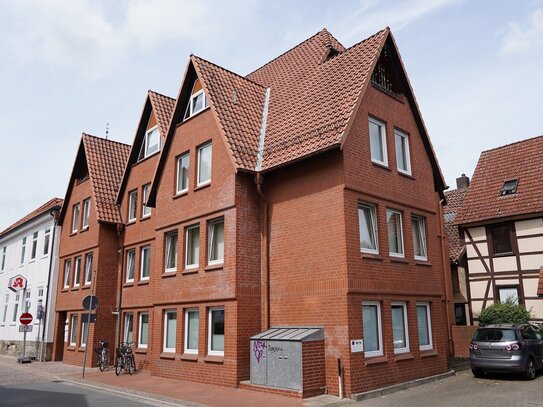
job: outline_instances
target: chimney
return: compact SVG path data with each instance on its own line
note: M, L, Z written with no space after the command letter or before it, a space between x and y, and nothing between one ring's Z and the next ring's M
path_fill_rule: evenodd
M462 176L456 179L457 189L459 189L468 188L470 183L470 179L464 174L462 174Z

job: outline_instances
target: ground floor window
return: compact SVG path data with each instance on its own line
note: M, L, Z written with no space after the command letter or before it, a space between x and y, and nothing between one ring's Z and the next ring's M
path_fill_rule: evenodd
M138 340L138 347L141 348L147 348L148 344L148 338L149 318L149 314L146 312L141 312L139 315L139 319Z
M380 302L364 302L362 308L363 312L363 339L365 356L370 357L383 355L382 336L381 313Z
M497 287L499 301L500 303L504 303L508 302L517 305L519 304L519 295L518 286L509 286L505 287Z
M185 312L185 339L184 352L192 354L198 354L199 330L199 313L198 309L186 309Z
M71 316L70 335L70 346L76 346L77 334L77 327L78 317L77 315L73 315Z
M465 304L455 304L455 324L458 325L467 325L466 308Z
M224 355L224 308L210 308L209 311L208 322L209 320L209 327L208 354L213 355Z
M417 318L420 350L428 350L433 348L432 339L431 319L430 312L430 305L427 303L417 303Z
M392 311L392 322L393 334L394 352L397 353L409 352L409 340L407 320L407 307L405 303L392 303L391 309Z
M85 347L88 339L88 330L89 326L88 322L82 322L81 337L81 346L84 347Z
M163 351L168 352L175 353L176 349L176 334L177 312L174 310L169 310L165 312L164 323L164 332Z
M131 313L127 313L125 314L124 333L124 342L129 343L133 342L133 314Z

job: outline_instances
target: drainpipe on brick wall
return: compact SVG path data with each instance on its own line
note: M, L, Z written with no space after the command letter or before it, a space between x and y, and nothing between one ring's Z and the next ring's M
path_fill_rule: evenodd
M118 267L117 282L116 305L116 321L115 340L116 348L120 348L121 328L121 317L122 295L122 289L123 259L124 259L123 252L123 244L124 224L117 224L117 234L119 243L118 256Z
M444 282L445 300L445 309L448 337L448 351L450 356L453 356L454 343L452 337L452 330L449 311L451 306L451 290L450 281L451 277L450 264L448 254L446 236L444 225L444 216L443 209L444 201L443 199L439 201L438 209L439 223L440 227L441 241L441 257Z
M270 293L269 270L269 231L268 208L268 204L265 196L262 190L263 176L259 171L255 177L255 182L257 187L257 191L260 197L260 219L261 241L261 324L262 332L270 328Z

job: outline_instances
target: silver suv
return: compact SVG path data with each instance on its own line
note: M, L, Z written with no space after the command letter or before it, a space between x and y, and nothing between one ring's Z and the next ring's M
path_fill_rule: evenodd
M536 376L536 370L543 368L543 334L538 326L527 324L497 324L479 328L474 335L469 346L471 367L474 377L480 377L487 372L520 372L526 380L533 380Z

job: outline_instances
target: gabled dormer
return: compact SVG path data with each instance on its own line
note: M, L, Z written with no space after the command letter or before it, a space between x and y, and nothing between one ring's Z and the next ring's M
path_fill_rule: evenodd
M184 116L183 121L197 114L205 109L209 106L208 99L205 93L201 83L198 77L194 82L191 93L190 99L187 105Z
M154 112L151 112L151 117L149 118L147 126L144 137L141 144L138 157L138 162L160 151L162 144L161 136L160 132Z

